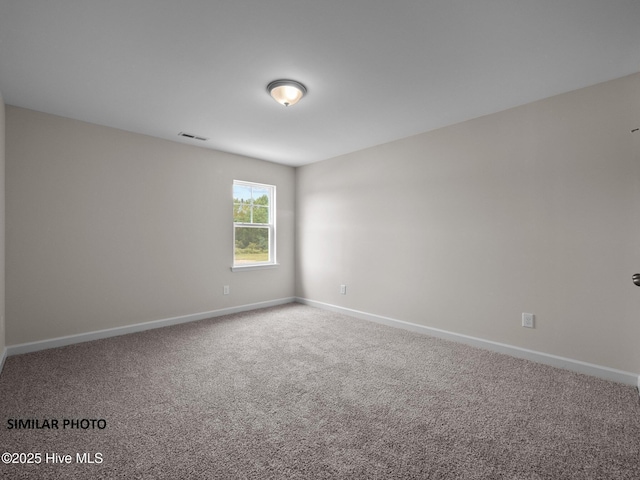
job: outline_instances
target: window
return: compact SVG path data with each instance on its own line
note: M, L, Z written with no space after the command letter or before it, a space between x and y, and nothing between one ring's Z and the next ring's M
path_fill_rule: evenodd
M241 268L276 265L275 247L275 196L276 186L239 181L233 181L234 255L233 268Z

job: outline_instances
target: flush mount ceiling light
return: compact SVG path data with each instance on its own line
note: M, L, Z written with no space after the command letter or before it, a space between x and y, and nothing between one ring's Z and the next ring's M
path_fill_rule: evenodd
M272 97L279 103L287 107L296 104L307 92L306 87L297 81L281 79L283 80L276 80L272 82L267 86L267 90Z

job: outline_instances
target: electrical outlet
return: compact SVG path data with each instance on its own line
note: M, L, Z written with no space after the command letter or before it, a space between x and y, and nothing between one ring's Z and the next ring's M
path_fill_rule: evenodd
M223 294L225 295L229 295L230 293L230 287L229 285L225 285L223 288Z
M522 326L528 328L534 328L534 314L530 313L522 313Z
M347 288L346 285L340 285L340 294L345 295L346 295L347 292L346 289Z

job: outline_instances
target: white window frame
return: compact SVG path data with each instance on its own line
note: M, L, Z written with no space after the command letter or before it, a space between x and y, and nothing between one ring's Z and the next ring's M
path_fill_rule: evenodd
M232 266L231 268L232 272L253 270L277 267L279 265L276 260L276 185L265 184L240 180L234 180L232 188L232 204L234 199L233 190L234 186L255 187L268 190L270 198L269 207L269 223L262 223L258 224L252 223L233 222ZM255 228L268 228L269 236L269 260L265 262L261 262L236 264L235 256L236 240L235 236L236 232L236 227Z

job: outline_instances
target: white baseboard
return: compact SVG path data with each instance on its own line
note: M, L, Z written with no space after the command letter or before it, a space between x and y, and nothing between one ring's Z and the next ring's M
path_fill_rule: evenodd
M344 314L357 318L446 339L536 362L625 384L640 387L640 378L638 374L589 363L514 346L434 328L373 314L307 299L297 297L296 302L307 305Z
M0 373L1 375L4 365L7 354L7 347L3 348L2 352L0 355Z
M100 339L185 323L294 302L344 314L353 317L419 333L426 334L517 357L633 386L637 386L640 392L640 375L611 368L492 341L408 322L303 298L297 297L287 297L285 298L228 308L124 326L51 339L8 346L0 353L0 374L7 356L32 352Z
M212 311L169 318L91 332L26 343L8 346L5 350L7 356L27 353L79 343L133 333L211 318L247 311L295 302L295 296L280 299L220 309ZM4 360L4 353L2 359Z

